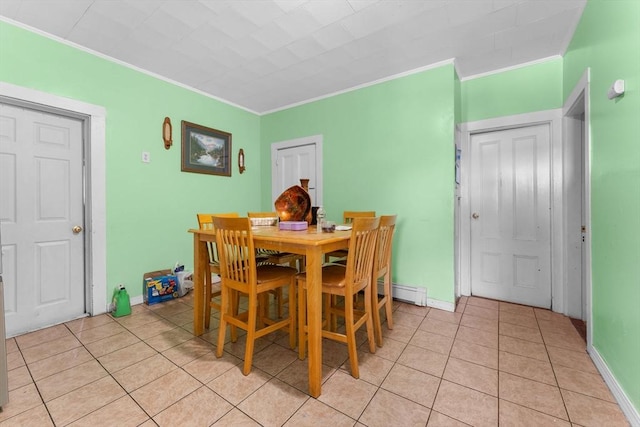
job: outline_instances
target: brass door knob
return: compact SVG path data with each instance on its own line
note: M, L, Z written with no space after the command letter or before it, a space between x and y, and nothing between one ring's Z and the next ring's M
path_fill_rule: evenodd
M479 214L474 212L472 215L472 218L475 219L479 218Z
M81 226L77 225L73 227L72 230L74 234L78 234L83 231L83 228Z

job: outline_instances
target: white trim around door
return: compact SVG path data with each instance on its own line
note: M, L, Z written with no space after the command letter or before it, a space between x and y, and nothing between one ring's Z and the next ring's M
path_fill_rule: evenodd
M471 162L470 155L471 151L470 142L473 134L509 129L540 124L548 124L551 132L551 237L551 255L552 307L554 311L562 312L564 307L563 294L563 283L562 279L564 267L563 256L563 178L562 151L562 109L551 110L497 118L465 123L461 125L461 153L460 166L461 174L459 214L460 220L459 247L460 291L461 295L471 295L471 226L470 189L469 174Z
M87 188L85 211L85 224L88 225L85 258L87 272L86 276L87 306L87 312L92 315L102 314L108 311L108 305L106 291L106 197L105 188L106 166L105 160L106 110L102 107L24 87L14 85L4 82L0 82L0 96L20 102L27 103L53 111L57 110L63 115L65 111L77 116L83 116L88 127L85 133L88 139L85 143L85 177Z

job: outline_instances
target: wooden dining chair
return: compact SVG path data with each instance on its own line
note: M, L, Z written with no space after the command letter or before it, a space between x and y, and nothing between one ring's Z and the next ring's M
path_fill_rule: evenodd
M355 218L366 217L375 217L376 211L343 211L343 223L348 225L352 223ZM325 254L325 262L331 262L331 258L336 258L336 261L344 261L347 255L347 250L338 250Z
M351 374L354 378L359 378L359 372L356 342L356 332L362 325L366 325L370 353L375 353L376 347L372 314L372 297L371 274L376 246L376 241L380 219L375 217L371 218L360 217L354 219L352 228L346 265L332 264L325 265L322 269L322 290L325 309L325 319L322 332L323 337L347 344L350 362ZM304 359L306 351L306 345L308 330L306 323L306 299L307 283L305 274L298 274L298 336L299 358ZM337 331L332 328L331 316L343 317L345 322L345 334ZM363 290L365 294L363 309L357 309L354 304L354 295ZM335 296L343 296L344 305L337 305Z
M237 342L236 326L247 331L246 338L243 374L248 375L251 369L255 340L261 337L281 329L288 330L291 348L294 349L296 344L296 321L295 298L290 298L288 315L282 319L271 319L268 314L269 310L265 307L269 291L284 288L288 290L289 295L294 295L297 270L293 268L271 264L257 265L255 247L249 218L225 218L215 216L213 220L216 233L216 238L221 274L221 312L216 354L219 359L223 354L227 326L231 326L231 342ZM248 296L247 310L242 312L234 310L231 304L234 293L242 293Z
M371 294L372 298L373 318L377 345L381 347L383 343L381 324L380 309L385 308L386 319L388 328L393 330L392 307L393 303L391 285L391 263L392 243L395 227L397 215L391 215L387 216L381 216L373 265L372 274L372 290ZM380 295L378 291L378 278L382 278L383 293Z
M211 307L220 310L220 305L217 301L217 297L221 296L220 283L213 283L212 274L220 275L220 266L216 246L214 242L207 242L207 248L209 260L205 274L205 328L209 329L210 325ZM213 216L230 217L239 217L238 213L233 212L231 213L218 213L212 214L198 213L197 217L200 230L214 230Z

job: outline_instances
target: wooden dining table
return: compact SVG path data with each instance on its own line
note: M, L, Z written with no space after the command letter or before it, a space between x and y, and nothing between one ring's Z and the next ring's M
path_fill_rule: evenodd
M289 252L304 255L306 260L305 267L307 278L307 303L309 394L313 397L318 397L321 393L322 367L322 267L325 253L348 248L351 231L337 231L330 233L318 233L315 226L310 226L307 230L299 231L280 230L276 227L268 227L262 226L252 228L254 243L257 248ZM204 333L204 311L205 305L204 276L208 262L207 242L215 241L215 232L211 230L190 229L194 239L194 334L198 336Z

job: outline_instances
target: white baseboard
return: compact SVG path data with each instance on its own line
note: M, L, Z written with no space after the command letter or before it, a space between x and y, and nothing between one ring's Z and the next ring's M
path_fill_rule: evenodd
M588 352L591 358L613 395L627 419L632 427L640 427L640 412L634 406L621 387L606 363L599 353L591 344L588 348Z
M427 289L422 287L416 287L394 283L392 286L392 298L420 306L426 306L453 312L455 311L455 304L430 298L427 298Z
M437 300L428 297L427 302L427 306L434 308L443 310L451 312L455 312L455 304L453 303Z

